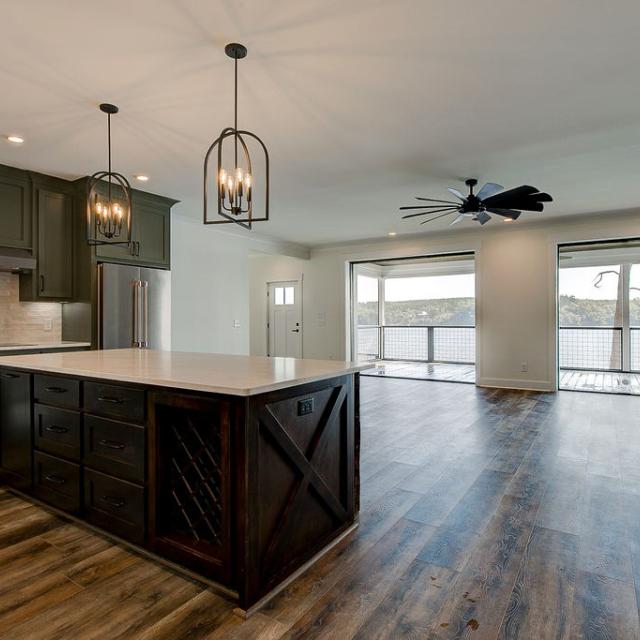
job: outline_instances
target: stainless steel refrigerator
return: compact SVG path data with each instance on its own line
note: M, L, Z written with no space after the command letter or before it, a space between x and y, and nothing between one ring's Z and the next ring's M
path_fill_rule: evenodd
M171 271L157 269L105 263L98 265L98 344L100 349L109 349L134 347L171 350Z

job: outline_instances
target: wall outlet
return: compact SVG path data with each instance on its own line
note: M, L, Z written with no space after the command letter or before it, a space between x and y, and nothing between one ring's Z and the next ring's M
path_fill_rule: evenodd
M241 325L239 320L234 320L233 323L233 327L236 328L240 328Z
M524 373L528 372L528 364L527 362L523 362L521 365L521 372Z
M53 321L51 318L47 318L44 322L44 330L47 331L52 331L53 329Z

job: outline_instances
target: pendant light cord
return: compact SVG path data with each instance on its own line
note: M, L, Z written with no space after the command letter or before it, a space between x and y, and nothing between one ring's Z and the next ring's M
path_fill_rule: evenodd
M108 113L108 161L109 183L109 203L111 203L111 174L112 170L111 153L111 115L112 114Z
M235 132L234 141L235 145L234 146L235 155L234 160L235 165L234 168L238 168L238 133L237 135L238 127L238 58L236 57L234 61L234 128Z

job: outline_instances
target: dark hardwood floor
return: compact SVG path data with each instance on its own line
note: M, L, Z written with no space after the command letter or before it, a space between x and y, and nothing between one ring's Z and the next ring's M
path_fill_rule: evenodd
M376 378L363 378L362 508L360 528L247 622L234 616L231 603L193 582L7 492L0 491L0 637L13 640L90 639L246 639L323 638L335 640L483 638L619 640L640 638L638 607L640 596L640 407L639 398L565 392L557 395L477 389L469 385Z

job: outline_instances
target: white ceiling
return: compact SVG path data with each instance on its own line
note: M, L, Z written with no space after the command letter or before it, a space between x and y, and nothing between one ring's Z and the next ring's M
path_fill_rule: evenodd
M20 148L0 143L0 162L70 177L92 173L105 165L105 122L96 105L107 100L122 107L114 122L114 167L126 174L145 172L153 178L144 188L181 199L180 215L201 216L202 159L209 144L232 119L232 62L223 54L224 43L235 40L247 44L250 56L240 65L240 124L260 135L269 148L272 162L272 220L257 227L260 233L308 245L443 228L447 222L421 226L415 221L401 222L397 206L412 203L412 196L442 197L468 175L508 186L530 183L556 197L544 217L637 207L640 163L640 4L635 0L536 0L313 0L150 0L98 2L94 0L26 0L3 3L0 48L0 134L20 133L27 142Z

